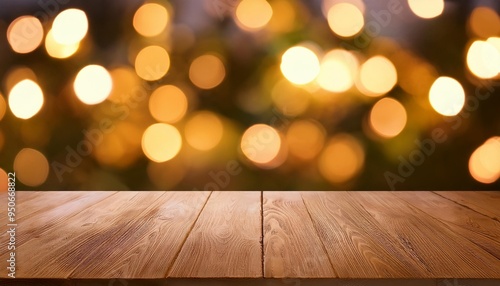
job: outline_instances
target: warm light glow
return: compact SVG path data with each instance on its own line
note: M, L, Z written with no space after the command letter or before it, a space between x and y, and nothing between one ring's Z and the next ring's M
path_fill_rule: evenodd
M332 183L336 184L345 182L351 179L360 172L364 164L364 152L363 148L355 138L346 134L340 134L331 139L321 154L318 161L318 168L323 177Z
M10 45L15 52L23 54L31 52L37 48L41 44L44 35L44 31L41 23L36 17L30 16L21 16L14 20L9 26L7 30L7 39Z
M406 124L407 120L407 116L406 111L403 105L396 100L392 98L387 97L379 100L372 108L370 115L370 125L374 132L382 137L389 138L395 137L402 131Z
M5 114L6 110L7 106L6 108L6 102L2 94L0 94L0 121L1 121Z
M33 70L27 67L23 66L17 66L13 68L8 70L7 72L4 80L5 90L10 90L18 83L23 80L28 79L33 80L31 81L37 82L38 80L36 75L33 71Z
M241 139L241 149L244 155L252 162L258 164L265 164L270 162L278 156L281 146L281 139L279 133L271 126L263 124L257 124L248 128L244 133Z
M473 178L479 182L486 184L494 183L500 176L500 137L492 137L474 151L471 156L469 160L469 171Z
M145 155L151 160L155 162L165 162L175 157L179 152L182 146L182 139L178 129L171 125L163 123L157 123L148 127L144 133L142 139L142 148Z
M465 101L465 94L464 90L462 86L459 82L452 78L448 77L440 77L434 81L429 92L429 97L430 103L434 110L439 113L446 116L452 116L456 115L460 112L464 105Z
M242 28L250 30L255 30L260 29L266 25L270 20L273 14L272 6L265 0L242 0L236 8L236 18L237 22Z
M271 32L284 33L293 30L295 24L295 20L297 16L297 13L294 6L290 1L286 0L274 0L270 3L273 11L279 11L279 13L273 13L271 18L267 26Z
M63 11L57 15L53 22L52 27L52 31L54 40L59 43L65 45L73 45L78 43L84 38L87 33L88 29L88 22L87 17L84 11L77 9L72 8Z
M421 18L427 19L434 18L442 14L445 5L444 0L407 0L410 8L414 14Z
M470 71L475 75L480 78L487 79L497 76L500 71L500 52L494 45L489 42L485 41L474 41L470 47L467 54L467 65Z
M359 87L361 92L368 96L379 96L385 94L390 91L394 87L397 82L397 74L396 69L392 62L386 58L382 56L374 56L361 65L359 77L360 83Z
M171 85L166 85L158 88L151 94L149 101L149 109L152 116L157 120L161 122L174 123L178 121L183 118L186 113L188 106L188 101L186 96L182 90L175 86Z
M170 67L170 59L169 55L165 49L159 46L148 46L140 51L137 56L135 60L135 69L138 76L145 80L152 81L157 80L163 77L168 71Z
M8 100L9 106L13 114L17 117L23 119L28 119L32 117L39 112L44 103L44 99L42 91L38 84L31 80L27 79L21 81L14 86L10 91Z
M16 177L19 181L28 186L33 187L39 186L45 182L48 176L49 172L49 165L47 160L45 156L37 150L29 148L24 148L17 154L14 160L14 164L13 168L16 173Z
M305 160L310 160L316 157L323 147L326 133L322 126L315 122L307 120L301 120L297 121L294 121L287 130L286 136L289 152L296 157Z
M143 89L141 84L141 80L136 74L134 69L128 66L121 66L110 71L111 79L112 77L113 87L108 99L113 102L123 103L127 103L134 99L132 97L143 95L141 94L147 93Z
M107 70L103 67L98 65L88 65L80 70L75 79L74 84L74 90L79 100L86 104L91 105L97 104L103 102L109 95L112 89L113 84L111 76Z
M71 44L67 44L69 45L59 43L53 38L53 34L51 29L47 34L46 36L45 43L45 48L47 52L51 57L61 59L67 58L71 56L76 53L76 52L79 48L79 42L78 42Z
M493 36L498 36L500 32L500 18L495 10L488 7L476 7L472 12L469 19L469 27L472 33L478 37L483 38L487 38Z
M147 173L150 180L157 188L164 190L170 190L176 186L185 176L187 172L187 168L184 164L174 161L175 159L170 161L161 163L153 162L149 162L147 168Z
M0 167L0 192L7 192L8 190L8 176L6 172L2 169Z
M302 46L294 46L296 47L289 48L282 56L280 68L282 72L286 79L295 84L301 85L309 83L313 81L318 75L320 71L320 64L318 58L314 52L307 48Z
M127 121L116 121L112 123L112 131L104 135L101 142L95 145L92 154L99 163L100 165L123 169L129 167L135 163L140 159L142 154L141 141L144 130L142 126L139 127L138 124L131 123Z
M192 147L198 150L205 151L212 149L221 141L224 129L221 121L216 114L208 111L202 111L193 115L187 122L185 128L185 137L188 144Z
M148 3L141 6L136 12L133 18L133 25L136 31L143 36L147 37L151 37L156 36L162 33L166 27L170 18L168 12L166 8L156 3Z
M226 73L224 65L220 58L212 54L206 54L196 58L191 64L189 70L189 77L193 84L202 89L210 89L214 88L220 84L223 80Z
M307 108L309 106L310 96L308 92L292 84L286 80L283 79L276 83L271 92L271 95L273 102L280 112L288 116L296 116L303 113Z
M344 50L337 49L329 52L323 57L321 64L321 69L317 79L320 86L324 89L333 92L344 92L351 88L354 83L354 79L357 73L358 67L358 61L352 53Z
M327 17L328 23L332 31L339 36L347 38L357 35L362 29L364 25L364 18L363 14L358 7L350 3L340 3L332 5L328 11Z

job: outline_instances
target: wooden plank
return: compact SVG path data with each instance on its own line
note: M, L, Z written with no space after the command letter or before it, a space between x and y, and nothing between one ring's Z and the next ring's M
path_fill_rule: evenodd
M262 251L260 242L262 230L261 219L261 192L213 192L181 250L168 276L173 277L190 277L249 278L262 277Z
M129 221L136 217L163 195L163 192L118 192L118 193L100 201L67 220L58 222L51 231L37 237L33 237L17 249L17 256L19 261L18 268L18 277L35 278L68 278L69 274L87 257L91 257L95 255L99 245L111 239L117 240L115 247L120 248L119 240L128 235L132 235L136 229L132 229L129 225ZM40 220L36 225L42 228L46 221ZM94 264L100 261L93 261Z
M17 247L34 238L42 236L46 233L50 233L62 223L64 223L80 213L82 211L108 197L112 196L116 192L90 192L18 192L17 197L16 214L18 226L16 232L16 243ZM4 257L9 249L3 247L0 250L0 258ZM0 235L0 240L4 240L7 235L4 230ZM25 194L33 198L25 203L24 198Z
M457 204L453 203L442 197L431 192L394 192L393 194L436 219L443 223L451 230L479 246L498 259L500 259L500 222L492 219L489 217Z
M481 191L439 191L435 193L450 200L495 219L500 221L500 191L485 192Z
M264 277L278 278L291 277L297 278L312 277L322 278L327 277L337 277L332 267L323 245L318 236L303 202L299 192L263 192L264 253Z
M137 216L130 219L126 227L135 231L123 233L123 237L112 237L96 247L95 255L84 257L79 265L71 274L70 278L110 278L114 277L129 278L164 278L179 251L201 210L208 198L209 192L168 192L163 196L159 198L145 211Z
M426 268L415 261L415 257L405 252L396 239L386 232L385 228L349 196L347 192L301 192L305 203L310 213L313 221L330 257L333 267L340 278L411 278L415 277L424 278L430 277L430 273Z
M499 260L475 244L451 231L442 223L423 212L413 207L389 192L348 192L350 196L371 214L398 242L408 253L416 257L432 274L434 278L500 278Z

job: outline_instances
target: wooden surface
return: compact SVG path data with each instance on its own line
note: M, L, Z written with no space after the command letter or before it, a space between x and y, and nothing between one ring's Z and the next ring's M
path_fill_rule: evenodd
M500 279L500 192L145 192L17 192L16 278L98 279L109 278L132 279L170 279L174 284L182 278L289 278L285 284L299 278L364 279L377 279L374 285L381 282L380 278L405 279L436 279L428 285L456 285L439 279L451 278L472 279ZM0 278L7 278L7 222L6 217L7 197L5 192L0 197L0 214L3 221L0 225L0 270ZM114 282L106 285L128 285Z

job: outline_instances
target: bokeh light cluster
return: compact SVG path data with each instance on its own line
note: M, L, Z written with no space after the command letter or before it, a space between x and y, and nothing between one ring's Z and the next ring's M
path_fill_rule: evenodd
M1 190L6 189L7 172L15 171L21 187L48 189L204 189L216 186L220 189L388 189L383 173L392 172L401 178L399 188L496 188L500 175L500 118L498 114L500 67L500 4L485 5L473 0L467 5L458 1L431 0L379 1L347 0L302 1L296 0L188 1L108 1L102 8L80 1L58 6L56 12L10 3L14 9L0 12L0 32L4 35L0 47L0 174ZM432 150L410 178L400 173L402 162L439 128L447 139ZM239 173L226 180L221 172L235 173Z

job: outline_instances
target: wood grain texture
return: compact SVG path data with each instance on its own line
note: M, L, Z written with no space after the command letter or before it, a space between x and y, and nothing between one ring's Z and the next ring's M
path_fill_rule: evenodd
M96 247L94 255L84 257L74 271L70 274L70 278L110 278L114 277L131 278L137 277L146 278L164 278L186 238L208 197L209 192L168 192L154 201L145 211L136 216L128 218L126 228L134 231L126 231L115 235ZM119 244L120 248L114 247Z
M176 260L168 277L232 277L249 278L262 277L261 236L261 192L213 192L199 217Z
M406 252L418 259L419 263L431 272L434 277L449 278L500 278L500 264L498 259L475 244L451 231L444 224L402 200L390 192L349 192L348 195L365 209L397 240L399 245L404 248Z
M423 266L415 261L413 256L404 251L396 239L386 232L385 226L376 220L345 192L301 192L314 223L330 257L333 266L340 278L401 278L418 277L423 278L430 277L431 273Z
M306 277L331 278L336 276L328 257L311 221L307 210L303 202L299 192L263 192L264 255L264 277L270 277L279 278L288 277L301 278Z
M431 192L396 192L395 195L400 198L439 221L445 224L450 230L474 243L498 259L500 259L500 222L492 219L487 216L452 202L442 197Z
M500 191L491 191L487 192L479 191L481 192L467 191L440 191L435 193L439 195L455 202L466 207L495 219L495 220L500 221Z

